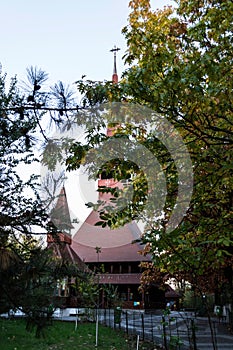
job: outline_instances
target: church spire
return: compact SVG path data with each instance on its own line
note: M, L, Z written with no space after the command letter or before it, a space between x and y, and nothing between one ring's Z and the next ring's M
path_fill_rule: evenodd
M70 232L73 227L71 220L66 194L65 187L63 186L60 191L55 207L51 210L50 217L51 221L58 231L62 232L67 235L72 236Z
M112 82L114 83L118 83L118 77L116 63L116 54L118 50L119 52L120 48L118 48L117 49L116 44L113 49L112 49L109 51L114 53L114 64L113 69ZM113 136L114 132L115 130L116 132L116 128L115 126L111 127L108 124L107 131L107 136Z
M120 50L120 48L118 48L117 49L116 44L113 49L109 50L114 53L114 65L113 69L112 82L114 83L118 83L118 77L116 65L116 52Z

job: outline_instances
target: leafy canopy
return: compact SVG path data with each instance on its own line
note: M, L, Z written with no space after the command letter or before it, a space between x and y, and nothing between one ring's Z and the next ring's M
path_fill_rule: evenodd
M137 134L137 125L120 124L114 137L121 135L134 138L150 150L159 161L166 176L168 195L162 220L156 220L153 209L149 208L143 218L147 222L142 240L151 254L155 265L170 276L188 279L197 287L213 290L227 281L231 284L232 248L232 145L233 141L232 94L232 43L233 6L232 1L207 0L197 2L192 0L176 2L176 8L166 7L162 10L152 11L149 0L132 0L129 4L131 11L128 24L123 30L127 43L127 49L124 58L129 67L123 74L119 84L78 81L78 89L83 93L85 106L91 107L99 103L110 101L132 102L151 108L172 123L179 132L188 148L192 160L194 177L194 186L192 199L188 211L179 227L168 235L166 225L177 200L177 171L175 163L168 151L146 128L146 119L143 126L145 131L142 137ZM97 136L97 132L93 129L87 131L87 141L92 136L93 143L88 145L88 150L104 141ZM131 210L126 209L117 217L122 224L122 215L129 220L136 217ZM79 148L83 151L82 158L83 163L87 153L85 141ZM80 162L70 158L67 163L77 168ZM106 164L109 172L116 168L116 163ZM134 181L139 181L141 175L137 171ZM121 172L128 169L122 161ZM140 200L135 205L141 211ZM134 187L135 194L140 192Z

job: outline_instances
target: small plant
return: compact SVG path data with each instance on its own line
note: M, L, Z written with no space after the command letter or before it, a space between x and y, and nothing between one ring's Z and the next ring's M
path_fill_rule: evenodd
M181 346L183 343L179 337L180 336L171 336L170 338L169 345L169 349L171 350L175 349L174 350Z

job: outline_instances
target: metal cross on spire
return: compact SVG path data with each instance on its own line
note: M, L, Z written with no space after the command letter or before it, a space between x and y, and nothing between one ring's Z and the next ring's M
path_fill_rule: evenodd
M114 53L114 62L113 73L112 80L115 84L116 83L118 82L118 78L116 64L116 54L118 50L119 52L120 48L118 48L117 49L116 44L113 49L112 49L109 51Z

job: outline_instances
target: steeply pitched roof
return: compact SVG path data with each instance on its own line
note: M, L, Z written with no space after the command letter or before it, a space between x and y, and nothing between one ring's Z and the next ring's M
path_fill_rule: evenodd
M71 221L69 210L66 193L64 186L63 186L58 197L58 199L55 206L52 210L50 215L51 221L53 224L57 229L57 230L62 232L64 231L70 233L70 231L73 227Z
M55 227L58 232L55 235L49 232L47 236L48 248L53 250L53 254L64 262L70 264L77 265L79 270L83 272L89 270L85 264L79 256L77 252L75 252L71 246L72 238L70 232L71 228L73 228L71 221L68 204L67 200L66 193L64 186L63 186L58 197L56 204L50 215L51 220L50 225Z
M166 287L165 296L167 298L175 298L173 299L181 298L181 295L174 290L170 285L166 285L167 289Z
M103 228L99 226L95 226L96 222L100 221L99 214L93 210L79 229L73 238L72 246L73 248L85 262L110 262L139 261L148 261L150 257L145 257L138 253L144 248L137 243L132 244L132 242L140 237L141 232L137 224L134 222L127 224L120 228L113 230L108 227ZM96 247L101 248L101 252L97 255L96 251Z

